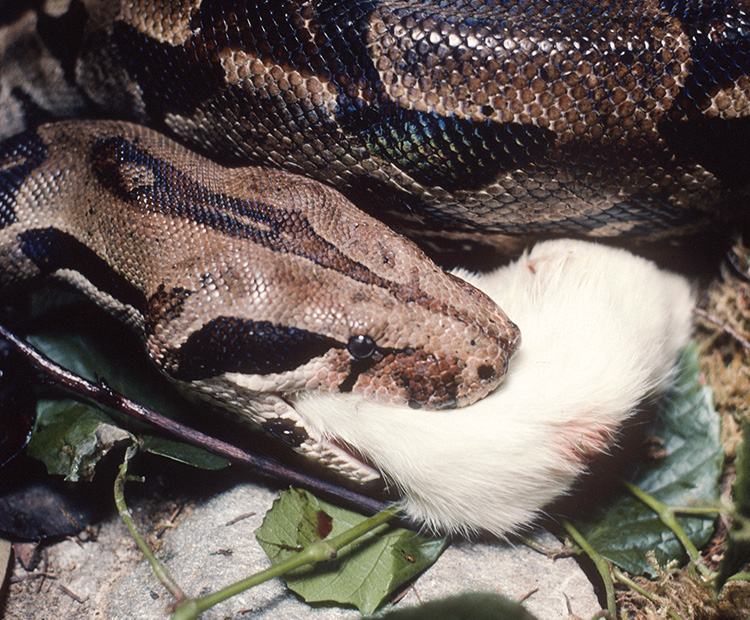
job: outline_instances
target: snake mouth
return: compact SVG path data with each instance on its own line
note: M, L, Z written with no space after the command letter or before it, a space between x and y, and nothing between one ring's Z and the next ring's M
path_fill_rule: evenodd
M363 456L346 445L331 438L327 439L312 440L301 445L298 451L306 457L311 459L333 472L359 484L366 484L378 480L382 480L381 472L375 467Z
M349 373L339 387L339 392L352 394L389 405L407 405L413 409L447 409L467 406L486 396L498 387L506 374L513 350L497 347L490 356L482 356L465 359L450 352L432 352L421 349L393 350L376 363L357 361L351 365Z
M185 388L199 398L207 399L266 436L275 439L280 447L290 449L323 468L354 482L363 484L383 479L380 471L358 452L324 433L304 412L303 402L312 396L305 390L289 392L270 392L260 393L248 389L248 377L227 373L220 377L183 384Z
M307 436L305 440L294 447L295 451L316 463L335 473L359 484L366 484L378 480L382 480L381 472L363 455L343 442L338 441L335 437L320 436L307 426L300 412L290 404L299 417L298 424L305 429Z
M328 470L360 484L364 484L382 479L380 471L375 467L360 453L333 438L317 433L305 419L304 415L295 405L295 401L284 394L278 393L272 395L274 399L274 414L254 421L260 425L263 432L275 438L283 444Z

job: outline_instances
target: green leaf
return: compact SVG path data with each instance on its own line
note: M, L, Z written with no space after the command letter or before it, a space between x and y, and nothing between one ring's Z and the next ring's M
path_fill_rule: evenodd
M85 333L53 329L39 333L28 334L26 338L28 342L51 359L65 368L91 381L104 381L112 389L143 405L170 417L178 418L185 408L185 403L175 389L169 386L138 345L136 337L129 331L122 331L122 326L111 327L108 321L100 330L98 323Z
M429 539L409 530L385 525L371 532L352 544L344 547L338 553L336 559L321 565L299 569L286 576L287 586L308 602L326 601L355 606L364 613L372 613L390 593L433 563L446 547L446 539ZM299 549L319 540L337 535L366 519L362 515L331 505L302 490L292 489L283 493L266 516L262 525L256 532L256 537L271 561L275 564L297 553Z
M708 387L700 385L700 369L695 344L690 344L683 352L678 364L674 386L662 400L653 426L644 432L663 439L666 458L638 464L635 473L627 478L634 484L664 504L674 506L715 504L719 497L719 481L723 459L718 416L714 410L712 392ZM645 554L653 550L660 565L675 559L684 560L687 554L675 536L648 507L631 495L623 495L613 503L598 510L587 521L574 523L576 527L596 551L615 564L633 574L654 574ZM698 517L677 517L690 540L699 548L707 542L713 531L713 519Z
M526 620L536 620L536 618L519 603L494 593L484 592L471 592L433 601L410 607L393 610L377 617L381 620Z
M732 493L734 512L729 530L726 550L717 582L717 589L721 588L732 575L742 570L750 561L750 423L744 422L742 430L743 439L739 448L735 464L737 475L732 487Z
M219 470L229 466L229 461L195 446L155 436L144 436L141 441L141 451L158 455L198 468L208 470Z
M105 325L104 328L83 332L54 329L28 335L27 340L44 354L71 371L92 381L104 380L109 387L141 404L170 417L179 419L190 407L154 368L138 345L134 335L120 326ZM202 469L217 470L228 466L228 461L193 446L155 437L144 438L143 450ZM59 442L30 453L46 463L50 472L68 474L70 466L66 454L70 452L69 445L60 452ZM127 420L110 411L114 420L98 413L95 418L115 426L120 421L132 429L150 429L146 425ZM77 436L87 439L91 428L91 419L85 416L78 421L83 425ZM91 478L95 462L86 463L91 467L84 473L74 473L67 479ZM31 440L41 447L47 440L43 438L36 438ZM47 427L38 424L35 433ZM72 401L68 404L76 410L77 404ZM89 411L99 411L92 406ZM69 442L73 436L68 432ZM76 419L74 414L69 423Z
M69 481L87 480L93 478L96 463L115 446L134 441L134 437L126 431L112 424L109 418L94 408L78 402L65 400L60 401L42 400L37 405L37 417L35 429L27 448L28 454L44 463L49 473L63 475Z

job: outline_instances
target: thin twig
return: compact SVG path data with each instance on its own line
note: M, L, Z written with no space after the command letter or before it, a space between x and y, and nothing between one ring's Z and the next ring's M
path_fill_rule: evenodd
M336 558L339 550L371 531L396 518L398 513L397 508L392 506L368 518L331 539L317 540L306 547L296 554L262 571L213 593L197 599L183 600L176 608L171 620L194 620L198 615L216 604L259 584L297 569L302 566L312 565Z
M410 582L408 587L404 589L401 593L392 600L390 604L392 607L396 605L412 591L420 604L424 603L422 599L415 587L413 582Z
M57 573L49 571L44 570L42 571L36 571L31 573L27 573L23 575L11 577L9 581L13 584L28 580L49 578L52 579L56 579L60 576Z
M182 510L185 505L181 503L176 506L170 516L164 521L160 525L159 529L156 534L156 539L161 538L168 529L174 527L174 522L175 520Z
M602 580L605 591L607 606L607 611L611 619L616 619L616 603L613 580L612 581L611 568L609 562L595 550L577 529L568 520L563 520L562 524L567 533L571 536L572 540L581 548L592 561Z
M414 582L412 581L409 585L409 589L413 592L417 600L420 605L424 603L423 598L419 595L418 591L415 586Z
M230 444L179 423L147 408L121 395L105 385L89 381L67 370L48 358L0 324L0 337L8 342L41 375L48 384L66 389L78 396L119 412L129 417L164 431L181 440L223 457L235 463L243 465L262 475L297 486L304 487L326 496L335 498L346 505L353 506L367 514L374 514L384 509L389 504L295 470L271 458L256 456Z
M88 597L82 598L78 595L62 584L58 584L58 587L66 594L80 604L85 603L88 599Z
M522 603L532 596L534 594L539 591L539 587L535 587L530 590L521 596L518 600L519 603Z
M655 605L663 607L662 603L658 600L650 593L627 575L616 567L613 567L613 572L614 576L618 581L627 586L651 602ZM685 620L678 612L671 607L667 607L666 612L675 620Z
M119 513L139 548L150 564L155 575L178 603L182 602L188 598L181 588L155 556L137 529L124 497L124 487L129 478L127 472L129 462L137 451L137 445L132 445L127 448L125 457L119 468L114 485L114 500Z
M746 349L750 352L750 341L725 322L700 308L695 308L694 313L718 327L726 333L735 339Z
M256 511L252 511L247 513L242 514L228 521L224 526L230 526L235 524L241 521L256 515L257 513Z
M42 577L37 585L36 594L40 594L45 583L46 579L47 570L49 566L49 555L46 549L42 553L43 564L41 573Z

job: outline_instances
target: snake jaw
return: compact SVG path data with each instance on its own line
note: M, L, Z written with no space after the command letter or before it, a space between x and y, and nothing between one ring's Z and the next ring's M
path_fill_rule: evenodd
M305 418L302 412L296 405L295 396L269 393L267 402L272 403L272 415L252 418L256 424L260 419L260 427L265 433L274 437L297 452L335 473L360 484L366 484L382 478L381 473L366 460L364 456L332 437L319 433Z
M342 444L331 439L322 438L317 440L311 440L300 446L298 451L307 457L317 462L333 472L360 484L367 484L383 478L381 472L366 461L363 456L359 456Z
M248 390L245 385L247 378L239 374L227 373L219 377L197 381L184 386L198 396L206 399L279 441L289 448L332 471L360 484L369 483L382 478L380 472L367 461L364 456L358 456L356 452L334 438L320 432L305 416L298 406L300 395L308 392L290 392L286 393L270 392L261 393Z

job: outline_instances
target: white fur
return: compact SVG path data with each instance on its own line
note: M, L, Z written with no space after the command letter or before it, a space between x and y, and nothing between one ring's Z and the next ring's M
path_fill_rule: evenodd
M665 385L678 353L689 337L693 304L688 282L624 251L579 241L562 240L541 243L516 263L484 276L461 275L491 295L521 328L523 341L504 383L496 392L468 408L436 411L389 407L348 397L322 394L305 398L294 405L309 427L317 430L321 438L349 446L375 464L402 491L404 510L409 516L439 530L468 532L484 530L500 536L530 521L541 508L568 490L594 453L606 451L618 427L642 399Z

